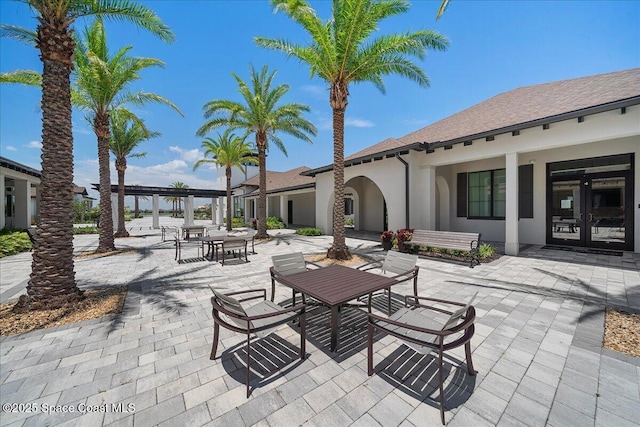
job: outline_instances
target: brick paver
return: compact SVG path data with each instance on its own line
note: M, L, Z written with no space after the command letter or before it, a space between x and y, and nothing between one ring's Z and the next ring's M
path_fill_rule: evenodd
M328 353L327 310L310 308L306 361L298 360L299 336L297 329L286 326L267 339L252 341L254 359L250 398L245 396L244 337L222 329L217 360L208 360L212 341L211 288L229 290L271 286L268 271L272 255L289 252L324 253L332 237L303 237L286 230L271 231L273 240L258 243L249 263L221 264L192 258L196 251L185 250L186 263L175 263L172 242L160 242L160 231L149 229L150 218L129 222L133 238L115 240L118 248L135 250L112 257L76 259L75 268L79 287L128 285L129 293L122 315L0 338L0 402L16 405L0 413L0 425L107 425L148 426L197 425L278 426L301 425L404 426L437 425L439 421L437 378L433 357L420 357L391 337L380 337L374 344L376 372L371 378L366 375L366 339L363 333L366 316L350 308L345 312L340 339L350 345L342 352ZM526 248L519 257L507 257L469 269L467 265L420 258L419 293L429 296L463 301L476 291L477 327L472 346L476 377L467 377L465 366L447 365L451 370L446 382L448 424L461 426L612 425L640 426L640 359L601 349L605 306L640 311L640 255L627 253L620 257L547 250L535 246ZM0 259L0 302L15 299L24 291L31 267L31 254L25 253ZM376 258L384 257L378 241L348 237L347 242L354 252ZM97 247L97 236L74 236L76 254ZM277 285L277 302L290 298L290 290ZM408 282L392 289L397 296L412 292ZM464 360L462 351L454 353L459 363Z

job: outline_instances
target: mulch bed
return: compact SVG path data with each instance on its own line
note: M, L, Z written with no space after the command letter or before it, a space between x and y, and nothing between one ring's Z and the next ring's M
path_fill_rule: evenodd
M605 333L603 346L608 349L624 353L636 357L640 357L640 315L622 312L608 308L606 312L605 323Z
M7 303L0 305L0 336L5 336L23 333L38 329L51 327L118 314L122 311L127 291L127 287L109 287L107 288L97 288L86 290L84 294L85 298L81 301L59 309L31 311L24 313L16 313L12 311L15 302Z

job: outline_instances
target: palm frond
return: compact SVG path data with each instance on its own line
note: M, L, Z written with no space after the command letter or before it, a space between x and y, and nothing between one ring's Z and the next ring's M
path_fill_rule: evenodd
M0 24L0 37L4 38L8 38L23 42L36 48L37 33L35 31L31 30L21 27L4 24Z
M35 86L42 87L42 75L36 71L30 70L17 70L10 72L4 73L0 73L0 83L4 84L9 83L14 83L21 84L29 86Z

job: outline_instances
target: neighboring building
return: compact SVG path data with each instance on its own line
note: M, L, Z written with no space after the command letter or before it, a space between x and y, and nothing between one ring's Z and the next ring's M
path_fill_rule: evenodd
M283 172L267 171L267 183L266 187L267 197L267 204L266 209L267 217L272 216L281 218L285 225L304 226L315 226L316 220L315 178L301 175L301 173L311 170L307 167L303 166L295 169ZM257 217L257 211L259 180L259 176L254 176L239 185L234 193L236 207L244 204L244 215L246 222Z
M390 138L345 158L345 193L350 197L356 229L378 231L408 227L422 229L481 232L484 240L504 242L506 254L518 255L520 244L552 244L640 251L640 169L636 166L640 153L640 68L624 71L524 87L503 93L401 138ZM302 172L307 176L316 178L315 217L317 226L327 233L332 233L333 180L332 165Z
M81 187L77 186L74 183L74 200L77 201L85 202L87 206L88 210L93 208L93 201L97 199L90 197L89 197L88 193L85 187Z
M36 223L38 216L39 207L38 202L41 175L40 171L34 169L0 156L0 229L5 227L12 228L27 228Z

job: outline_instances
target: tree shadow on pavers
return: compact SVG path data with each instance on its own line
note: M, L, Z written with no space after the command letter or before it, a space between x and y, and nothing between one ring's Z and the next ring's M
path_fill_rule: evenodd
M432 353L425 355L416 352L404 344L400 344L394 351L374 366L374 374L384 380L398 390L435 408L440 409L440 401L438 359L437 355ZM445 353L443 357L443 370L444 398L445 410L451 410L463 405L471 395L475 388L477 376L472 376L468 374L467 366L465 362ZM374 339L381 337L385 334L375 334Z
M109 328L109 332L116 330L129 318L140 313L142 298L148 304L153 305L156 311L163 312L174 312L178 314L192 310L192 306L174 295L176 291L208 289L208 284L214 276L210 276L205 279L196 277L184 278L185 273L178 271L158 277L153 277L159 268L154 268L143 273L127 283L128 290L122 313L115 317ZM208 264L193 270L188 273L193 273L208 267Z
M300 348L279 336L275 334L271 334L265 338L253 340L250 345L250 393L258 387L263 387L285 376L306 361L300 359ZM210 363L221 363L228 375L240 384L246 384L247 349L245 339L243 341L230 348L218 353L216 360Z
M520 252L519 256L530 259L537 259L545 261L559 262L599 267L603 267L637 271L638 267L637 264L640 260L640 254L631 252L623 252L622 257L610 255L599 255L587 253L582 253L560 250L548 249L544 249L540 246L531 246ZM616 261L611 262L612 259Z

